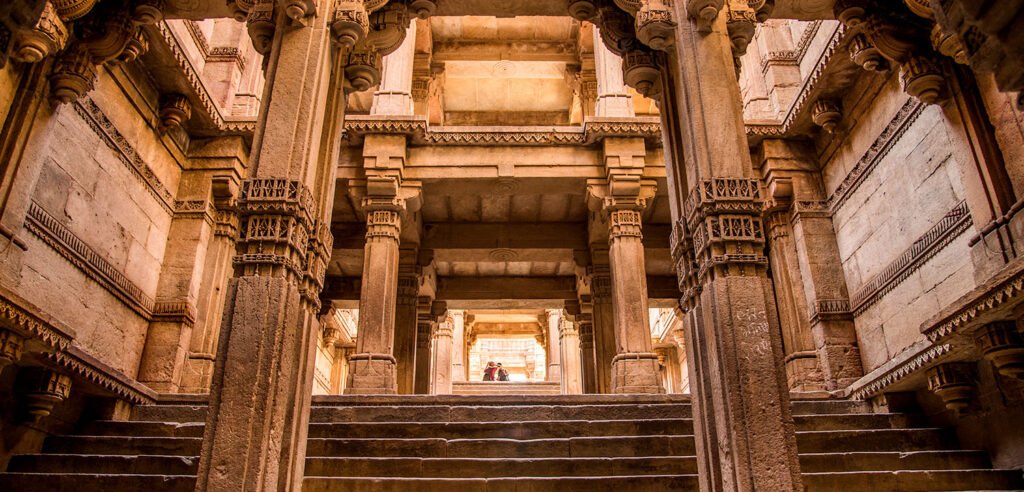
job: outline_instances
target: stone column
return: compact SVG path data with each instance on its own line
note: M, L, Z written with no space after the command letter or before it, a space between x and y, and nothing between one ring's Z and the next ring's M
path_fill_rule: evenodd
M622 58L609 50L602 41L599 29L597 27L593 28L595 69L597 82L597 96L595 114L599 117L635 117L632 99L623 81Z
M431 350L431 343L433 327L433 323L421 316L417 322L415 367L414 394L429 394L431 376L430 371L432 351Z
M612 393L611 378L612 362L616 354L615 335L615 328L613 315L611 279L608 263L608 250L606 242L592 245L591 288L593 304L593 320L594 332L596 393L607 394Z
M652 348L650 329L644 250L642 239L640 211L634 208L613 205L609 212L609 255L612 285L612 311L614 322L617 353L612 363L612 393L660 393L664 391L660 383L657 360Z
M560 344L560 322L562 319L562 309L548 309L546 312L546 322L544 325L547 329L546 337L547 339L547 365L546 380L553 382L561 381L561 354L562 352Z
M467 379L467 369L465 365L465 311L459 310L451 310L452 326L453 330L452 341L453 346L452 351L452 382L465 382Z
M302 486L318 327L317 316L325 266L331 247L329 202L335 178L335 151L344 111L343 82L335 74L328 20L332 18L331 6L324 6L319 15L307 17L307 27L284 27L284 16L276 25L264 22L273 48L267 61L268 94L254 139L249 177L242 185L238 207L241 220L238 254L234 257L235 276L229 283L222 333L224 337L218 347L196 485L197 491L273 490L298 491ZM271 14L272 4L260 3L253 9L266 8L262 14Z
M753 33L755 14L745 2L726 2L727 12L715 13L713 2L705 2L699 18L687 19L687 3L677 1L673 10L678 24L674 33L675 47L667 56L659 54L663 77L646 87L663 90L659 100L664 129L670 133L665 140L670 203L676 224L672 248L684 294L681 303L687 311L686 336L695 422L700 490L803 490L788 392L783 371L778 323L763 250L764 230L760 215L764 200L751 164L733 55L744 52L744 33Z
M433 379L433 394L452 394L453 343L453 321L450 316L447 320L439 322L435 331L433 341L434 358Z
M563 394L581 394L583 390L583 381L580 354L580 338L576 324L565 318L561 318L558 327L561 358L561 388Z
M798 375L797 381L808 390L818 389L833 390L844 388L862 376L863 372L846 282L830 212L823 191L824 187L813 151L796 142L768 139L762 143L762 175L776 213L769 215L772 263L783 333L783 345L789 376ZM801 385L794 386L791 379L790 389L799 389Z
M369 197L364 202L367 218L367 227L359 310L358 334L356 341L356 353L350 357L350 377L347 394L393 394L397 392L396 363L393 353L395 330L401 220L400 206L394 200L378 200Z
M400 273L398 280L395 322L395 341L394 354L396 362L397 382L397 391L401 394L412 394L414 389L417 319L417 306L419 290L419 277L414 273L415 268L416 254L415 250L407 250L403 249L400 254ZM413 265L404 264L411 260Z
M596 377L596 370L594 352L594 325L592 319L592 315L586 314L580 316L578 320L581 358L581 368L583 388L583 393L592 394L597 392L596 386L597 382Z
M404 40L397 50L383 58L383 68L379 87L374 96L371 111L371 115L413 115L413 100L412 96L413 82L413 70L415 51L417 23L414 19L410 24Z

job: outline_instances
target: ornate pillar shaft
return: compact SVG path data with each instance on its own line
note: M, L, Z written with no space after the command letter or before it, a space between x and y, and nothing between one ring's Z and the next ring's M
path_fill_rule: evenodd
M383 66L380 85L374 95L371 111L372 115L413 115L413 67L415 55L416 33L417 23L413 20L407 30L406 37L396 51L384 57L382 62Z
M562 381L561 357L562 351L560 343L560 325L562 318L562 309L548 309L546 312L546 324L547 330L546 337L548 341L547 346L547 365L546 380L553 382Z
M402 272L398 279L395 321L395 339L394 356L396 361L397 381L397 392L401 394L412 394L414 390L416 349L417 313L417 307L419 288L419 277L411 272ZM415 262L415 251L409 252L402 250L400 262L405 263L408 255L412 255L412 261ZM408 267L401 264L400 269L404 270Z
M394 345L399 257L399 242L401 219L398 209L379 206L367 199L367 228L359 311L359 317L356 353L350 357L351 372L347 394L394 394L397 389L395 358L393 354Z
M434 334L434 341L433 394L452 394L453 340L453 322L450 318L438 324Z
M596 26L593 30L595 67L597 82L597 96L595 114L599 117L635 117L632 99L624 83L622 68L622 58L609 50L603 43L599 29Z
M594 332L596 393L607 394L612 393L611 376L612 362L616 354L615 329L613 314L611 279L608 269L607 260L607 248L592 249L592 254L595 259L592 276L593 320Z
M267 64L268 94L254 141L250 177L243 183L238 204L241 219L238 255L234 257L235 277L229 282L223 332L227 338L219 344L196 486L199 491L263 490L300 491L304 470L306 443L318 328L319 293L331 244L329 229L331 207L327 203L333 195L323 188L334 184L334 151L344 105L341 80L333 77L329 6L318 16L308 18L308 27L274 29Z
M561 386L563 394L583 394L583 381L580 354L580 339L576 324L562 317L558 327L561 356Z
M642 240L640 211L629 208L613 209L609 212L609 256L612 286L612 305L617 353L612 363L612 393L659 393L664 391L661 385L658 371L657 356L653 353L650 330L646 273Z
M431 370L431 359L432 353L431 348L432 326L432 322L421 318L417 323L414 389L415 394L430 394Z
M467 380L467 368L465 365L465 311L459 310L450 310L453 326L452 370L452 382L463 382Z
M591 394L596 393L596 369L594 353L594 327L592 319L579 322L579 329L581 362L582 385L584 393Z
M742 114L742 101L735 78L734 50L730 34L739 34L741 24L753 24L754 15L745 2L729 2L726 11L700 22L688 20L685 5L678 1L674 9L679 22L675 32L675 48L664 60L661 103L663 126L670 134L664 139L670 164L668 182L673 215L678 221L672 247L684 296L680 304L690 312L685 324L694 406L694 419L701 490L802 490L794 427L790 411L788 390L782 370L782 356L771 286L766 274L767 260L763 255L764 231L760 215L764 204L758 180L754 179ZM736 55L745 48L738 42Z

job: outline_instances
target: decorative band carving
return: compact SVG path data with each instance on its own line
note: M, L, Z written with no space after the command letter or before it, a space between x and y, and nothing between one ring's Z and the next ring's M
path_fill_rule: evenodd
M865 384L854 390L851 394L852 399L863 400L872 397L881 393L887 388L911 375L935 364L952 351L952 344L931 345L907 360L889 369L882 372Z
M642 238L642 219L639 211L627 209L611 210L609 216L609 238L614 239L628 237Z
M102 286L131 309L147 320L151 318L154 301L146 293L56 219L48 214L37 204L33 202L29 206L25 227L82 272L89 278Z
M196 315L196 308L187 300L158 300L153 307L152 321L157 322L179 323L190 327L194 326Z
M867 281L851 298L854 316L858 316L901 283L953 240L967 230L971 224L971 217L966 202L961 202L948 212L943 218L916 241L881 272Z
M131 143L119 131L92 99L88 98L82 98L75 102L73 106L76 112L117 156L120 161L146 186L148 191L170 215L174 212L174 196L163 184Z
M397 241L399 240L401 225L401 217L399 212L394 210L381 210L370 210L367 214L367 224L366 241L372 241L378 238L391 239Z

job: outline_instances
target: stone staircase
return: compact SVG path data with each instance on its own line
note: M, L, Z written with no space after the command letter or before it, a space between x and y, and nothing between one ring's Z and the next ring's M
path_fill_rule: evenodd
M403 396L315 397L311 414L304 491L471 490L697 490L690 405L678 395L560 395L556 396L504 395L448 395L444 396ZM923 418L913 414L876 414L860 402L795 401L793 405L805 486L812 491L1021 490L1024 486L1020 470L993 470L984 452L959 450L951 432L923 426ZM132 422L91 422L74 435L49 437L40 454L15 456L0 478L0 490L108 491L113 490L186 491L193 490L206 408L199 401L137 408Z
M479 381L468 381L464 382L453 382L452 389L452 394L457 395L561 395L560 383L543 381L533 382L501 382Z

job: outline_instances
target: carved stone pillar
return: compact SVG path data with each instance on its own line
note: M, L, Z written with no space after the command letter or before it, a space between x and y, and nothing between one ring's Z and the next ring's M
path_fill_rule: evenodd
M434 333L433 342L434 357L433 366L433 394L452 394L452 386L453 346L453 321L450 315L446 320L438 323Z
M380 84L374 95L371 111L372 115L413 115L413 67L415 52L417 22L413 21L407 31L406 37L396 51L384 57L382 61L383 67Z
M350 358L351 372L347 394L394 394L397 389L394 352L395 320L399 258L399 241L401 225L400 209L392 204L379 204L368 198L367 203L367 228L359 311L359 322L356 351Z
M606 242L592 245L591 285L593 304L593 321L594 331L596 392L603 394L611 393L611 372L612 362L616 354L615 333L612 299L612 283L608 261L608 250Z
M597 382L596 377L596 369L594 353L594 326L591 315L581 315L578 320L581 358L581 368L583 392L587 394L592 394L597 392L596 386Z
M209 391L213 375L215 355L221 330L221 322L225 306L225 301L232 270L232 262L239 230L239 218L236 210L238 190L237 182L233 179L214 178L214 189L213 236L207 248L203 270L203 278L196 306L197 315L190 339L187 358L182 372L181 391L185 393L205 393Z
M433 354L432 345L432 340L438 318L443 315L446 308L444 302L432 301L427 297L420 297L417 309L416 355L415 364L415 381L414 388L415 394L427 394L431 393L432 370L431 372Z
M465 326L466 322L465 311L459 310L452 310L450 313L452 320L453 337L452 362L452 382L463 382L467 380L467 368L465 364Z
M597 83L597 94L595 115L599 117L635 117L632 99L623 81L622 58L609 50L602 41L600 30L596 26L593 30L595 68Z
M612 363L612 393L660 393L665 391L660 384L658 373L657 357L652 351L649 319L648 300L640 212L633 208L615 208L609 212L609 255L612 285L612 301L617 353Z
M824 383L811 336L811 329L807 314L806 298L803 293L803 281L797 261L797 252L793 241L788 209L780 211L772 211L767 214L770 266L772 270L782 334L782 345L788 386L791 391L815 391L824 389Z
M547 366L546 381L558 382L562 380L561 360L560 331L560 322L562 318L562 309L548 309L546 312L546 319L543 325L547 328L545 338L547 338Z
M781 347L771 285L767 275L767 259L763 256L764 232L761 216L763 198L758 180L754 178L742 116L742 101L735 77L734 52L726 15L710 7L688 12L699 19L679 20L675 56L663 58L661 108L663 127L676 136L666 138L669 191L673 215L679 222L674 233L673 252L692 251L675 255L688 320L684 322L693 397L695 435L703 437L697 439L698 472L701 490L802 490L802 486L787 384L783 373Z
M344 109L340 80L332 79L332 50L327 22L333 9L326 5L320 15L308 19L308 27L272 30L274 48L267 61L267 79L272 81L253 148L250 177L243 183L239 200L240 228L238 254L234 257L235 275L229 284L222 332L226 338L219 343L196 485L198 491L264 490L299 491L304 473L306 441L317 337L317 316L325 266L331 245L329 225L335 168L334 154Z
M416 348L417 308L419 289L419 278L416 274L416 251L412 249L403 249L400 254L400 259L395 318L395 327L394 356L396 361L397 381L397 392L401 394L412 394L414 390Z
M561 318L558 326L561 361L561 386L563 394L581 394L583 390L583 380L580 353L580 341L579 332L575 323L565 318Z

